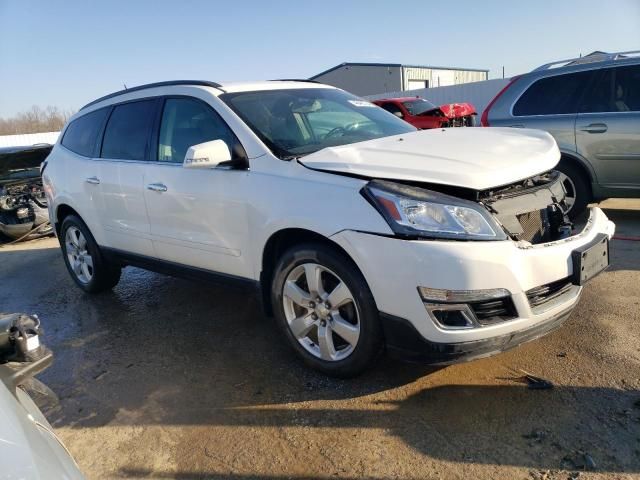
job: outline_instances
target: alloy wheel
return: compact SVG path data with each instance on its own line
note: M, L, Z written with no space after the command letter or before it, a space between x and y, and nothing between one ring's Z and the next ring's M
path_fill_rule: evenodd
M87 242L82 232L76 226L70 226L67 230L65 236L65 245L68 260L72 270L76 277L81 283L86 284L90 282L93 276L93 259L87 248Z
M568 213L573 207L575 203L576 199L576 189L575 185L573 181L570 177L563 173L559 171L559 177L561 182L564 186L566 193L565 199L565 203L568 207L566 213Z
M355 350L360 334L360 318L358 308L353 295L345 283L336 273L321 265L314 263L304 263L293 268L284 282L282 298L285 316L291 332L305 350L320 359L333 362L345 359Z

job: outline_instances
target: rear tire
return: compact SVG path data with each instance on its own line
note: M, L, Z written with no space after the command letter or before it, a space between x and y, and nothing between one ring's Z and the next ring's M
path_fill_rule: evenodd
M352 377L361 373L371 365L382 350L383 339L377 307L363 276L350 259L340 252L322 244L311 243L292 247L282 255L275 269L271 290L272 303L277 324L287 341L307 365L328 375L339 377Z
M121 273L121 266L107 261L101 251L90 231L81 219L75 215L68 215L62 222L59 239L66 267L75 283L84 291L90 293L97 293L112 289L119 281Z
M573 220L585 211L592 197L590 187L588 180L580 168L573 163L563 160L556 168L563 176L563 184L567 193L567 198L571 199L572 203L568 212L569 218Z

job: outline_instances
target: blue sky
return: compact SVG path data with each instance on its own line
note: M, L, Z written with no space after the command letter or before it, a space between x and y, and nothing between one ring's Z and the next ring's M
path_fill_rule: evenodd
M64 109L76 109L97 97L126 86L171 79L208 79L218 81L307 77L345 61L406 63L490 69L490 78L500 77L503 64L508 77L549 61L584 54L597 49L611 51L640 49L640 0L524 1L406 0L400 1L249 1L150 1L0 0L0 117L6 117L36 105L54 105Z

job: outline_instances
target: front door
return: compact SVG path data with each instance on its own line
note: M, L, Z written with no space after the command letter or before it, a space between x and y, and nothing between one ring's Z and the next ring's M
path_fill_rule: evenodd
M156 255L163 260L227 274L249 278L253 276L252 266L247 257L249 241L247 214L246 193L250 172L244 169L237 170L220 167L207 170L182 168L185 155L190 146L218 139L224 140L235 155L242 148L235 135L211 106L201 100L189 97L168 97L164 102L157 138L153 140L154 159L145 166L144 182L145 188L144 192L151 229L151 235Z
M640 65L635 65L603 69L599 77L581 103L576 125L576 139L578 152L588 159L595 170L598 182L601 186L611 189L640 190Z

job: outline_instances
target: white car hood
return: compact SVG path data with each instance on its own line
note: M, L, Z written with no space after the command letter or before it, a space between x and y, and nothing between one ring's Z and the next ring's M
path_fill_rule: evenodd
M420 131L341 146L326 148L300 159L301 163L311 168L374 178L415 181L463 187L479 190L492 188L515 182L551 169L559 162L560 152L552 136L543 131L527 129L497 128L450 128Z
M11 394L2 381L0 381L0 478L5 479L40 480L52 479L61 480L79 480L84 478L82 474L77 468L74 461L53 435L42 427L37 426L34 419L39 421L41 425L50 428L50 426L26 394L18 389L18 393L24 403L29 405L35 411L31 412Z

